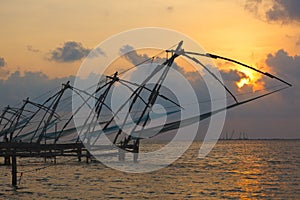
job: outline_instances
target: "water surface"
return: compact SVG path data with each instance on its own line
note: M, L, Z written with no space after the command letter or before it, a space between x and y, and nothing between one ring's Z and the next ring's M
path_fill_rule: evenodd
M18 159L18 171L24 173L20 179L19 189L15 190L10 186L11 180L10 167L0 165L0 199L106 199L110 198L121 199L300 199L300 140L246 140L242 141L235 140L231 141L219 141L210 154L204 159L197 158L200 142L195 142L183 156L170 166L154 172L139 174L131 174L117 171L109 168L99 163L78 163L75 158L58 158L56 166L49 159L45 165L42 159ZM156 149L163 144L142 144L142 148L147 150Z

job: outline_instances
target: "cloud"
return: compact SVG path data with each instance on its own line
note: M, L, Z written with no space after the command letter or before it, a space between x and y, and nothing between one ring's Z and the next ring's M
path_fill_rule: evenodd
M260 5L262 2L262 0L247 0L245 3L245 4L244 8L249 11L255 14L258 14L258 12Z
M3 57L0 57L0 67L4 67L6 64L6 63Z
M64 63L72 62L80 60L85 57L91 52L90 56L93 57L100 55L105 55L105 53L99 48L95 49L92 51L92 49L86 48L79 42L72 41L68 41L64 43L62 47L58 47L50 52L50 56L49 60L63 63L66 62Z
M224 81L231 81L235 82L240 80L242 78L247 78L247 76L242 72L235 70L230 69L229 71L225 71L221 70L222 77Z
M88 54L89 58L93 58L101 55L104 56L106 56L106 54L102 49L98 47L99 48L96 48L90 51L89 56Z
M240 81L243 78L249 78L246 74L237 70L233 70L232 69L228 70L220 70L221 75L223 79L223 81L226 86L233 94L238 95L240 94L238 93L250 93L253 91L253 87L254 86L245 84L242 88L238 88L236 82Z
M284 23L289 22L296 21L300 22L300 14L299 10L300 6L300 1L298 0L271 0L267 1L257 0L247 0L245 3L245 9L256 15L258 17L266 20L270 22L274 21L277 22L282 22Z
M10 72L3 67L6 65L5 59L2 57L0 57L0 79L3 78L7 77L9 73Z
M293 87L280 92L265 98L265 100L258 104L249 105L247 115L248 120L255 120L250 118L255 118L259 121L252 123L263 124L263 119L266 123L265 127L269 125L273 131L273 135L277 134L278 137L299 137L299 127L298 123L300 118L299 119L300 107L300 79L299 81L300 73L300 56L298 55L290 56L285 50L281 49L276 52L272 54L268 54L265 61L267 65L271 67L273 74L293 84ZM267 78L269 77L264 77L263 80L267 88L273 86L282 84L273 79ZM243 117L241 113L238 117ZM262 128L264 127L260 125Z
M124 54L129 53L133 51L135 51L134 47L128 44L126 45L124 45L124 46L120 48L120 54Z
M281 49L274 54L268 54L266 61L267 64L272 67L273 70L278 74L287 74L292 77L295 81L298 81L300 76L300 55L290 56L285 50Z
M291 21L295 20L296 21L300 21L300 14L299 10L300 6L300 1L298 0L274 0L274 3L271 9L269 9L266 13L268 19L272 21Z
M0 79L3 78L7 77L8 76L10 72L7 70L1 69L0 67Z
M294 112L300 113L300 101L299 103L300 95L300 78L299 80L300 74L300 55L290 56L285 50L281 49L274 54L269 54L267 57L266 62L279 77L281 77L291 83L293 86L289 91L288 95L285 95L284 97L288 103L287 107ZM268 83L267 81L264 82Z
M41 51L38 49L32 47L34 46L31 45L27 45L27 50L34 53L38 53Z
M65 83L69 80L73 82L74 78L73 76L61 78L50 79L48 76L41 72L25 72L23 76L18 70L10 75L7 79L0 82L0 100L1 106L11 105L13 106L19 103L24 99L28 97L32 99L38 96L59 86L63 83Z
M127 44L120 48L120 55L124 56L126 59L134 65L137 65L144 62L149 59L154 59L151 61L158 63L163 63L165 60L165 58L157 57L159 56L154 57L150 57L150 56L144 53L145 54L140 54L136 51L134 47ZM181 67L175 62L176 63L173 63L172 67L177 70L183 74L185 73L185 71L183 67Z
M120 55L123 55L126 59L132 63L132 64L137 65L140 63L144 62L145 60L149 59L149 56L146 54L141 55L139 54L135 51L134 47L131 46L127 44L120 48L119 53L120 51Z
M3 78L7 77L9 75L9 71L5 69L7 68L3 67L6 66L6 63L3 57L0 57L0 79Z

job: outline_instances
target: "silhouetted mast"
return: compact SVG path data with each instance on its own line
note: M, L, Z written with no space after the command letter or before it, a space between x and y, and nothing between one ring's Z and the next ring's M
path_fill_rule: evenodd
M166 78L169 71L174 61L177 57L181 55L182 50L181 49L183 42L182 40L178 45L173 55L162 64L157 66L151 74L146 79L135 91L134 93L136 93L134 98L130 105L129 110L127 114L123 123L123 125L119 130L115 138L113 143L116 144L118 138L121 133L124 126L133 107L133 106L143 90L148 81L152 79L155 75L162 70L163 70L159 78L151 91L145 106L134 127L131 132L134 133L136 130L138 126L142 121L145 117L146 118L142 125L141 131L143 131L149 119L149 113L152 109L152 108L156 101L159 94L160 89L163 83ZM128 148L132 149L133 152L138 153L139 149L139 143L140 137L133 137L130 135L122 141L120 143L120 147L124 149ZM130 141L133 140L133 145L128 145L129 141Z

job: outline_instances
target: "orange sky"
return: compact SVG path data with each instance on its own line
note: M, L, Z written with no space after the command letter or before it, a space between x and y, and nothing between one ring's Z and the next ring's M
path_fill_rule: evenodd
M11 0L1 1L0 12L0 41L0 82L2 86L1 91L3 92L1 106L14 103L29 96L35 96L46 90L45 86L49 83L49 88L69 78L59 79L70 75L76 75L83 59L72 62L63 62L49 61L50 52L70 41L80 42L85 49L92 49L100 43L115 34L131 29L146 27L160 27L174 30L183 33L198 42L207 52L235 59L249 65L272 73L276 67L279 77L293 84L292 88L271 97L267 100L241 108L237 112L231 111L231 118L237 120L228 125L229 129L236 128L254 133L252 137L264 138L263 132L269 132L270 137L299 137L299 86L298 64L300 52L300 16L293 7L288 7L292 13L293 20L287 15L283 15L284 20L271 20L266 17L267 11L275 0L172 0L154 0L150 1L140 0L132 0L128 1L120 0L109 1L105 0L92 0L88 1L78 0L45 0L41 1L33 0ZM243 69L243 73L254 80L242 79L240 84L254 82L261 76ZM268 54L274 55L281 49L282 56L277 56L277 60L273 57L274 68L265 64ZM246 90L251 89L258 90L269 83L260 81L253 87L242 87ZM44 85L39 85L30 77L38 77L38 79L46 79ZM230 66L217 59L216 61L224 71ZM21 76L26 72L40 72L44 73L29 73L24 77L20 77L16 71L20 72ZM288 2L297 5L298 0ZM249 2L255 4L246 9ZM13 74L8 81L2 81L1 79L6 79ZM284 6L286 1L280 1ZM50 79L42 75L47 74ZM4 58L5 66L2 66ZM27 82L32 79L32 83Z
M110 36L129 29L148 26L157 26L176 30L185 34L196 40L206 51L236 59L253 66L263 67L266 55L275 52L280 49L285 49L291 56L300 53L296 43L299 39L300 28L297 23L282 24L265 22L244 9L244 0L234 0L218 1L214 0L200 1L193 0L187 1L174 0L170 1L141 1L137 0L129 1L93 1L71 0L63 1L53 0L37 1L33 0L19 1L2 1L0 9L1 38L0 57L4 58L7 64L5 68L11 73L17 70L23 71L40 71L48 75L52 78L76 74L81 62L59 63L47 60L50 51L60 46L67 41L74 41L81 42L85 48L92 48ZM27 50L28 45L39 51L35 53Z

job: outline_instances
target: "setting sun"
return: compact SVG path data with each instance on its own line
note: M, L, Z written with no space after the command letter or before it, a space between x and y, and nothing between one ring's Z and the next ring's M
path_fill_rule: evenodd
M243 78L241 79L239 80L241 81L236 82L236 85L239 87L237 88L241 88L245 85L251 84L250 83L250 82L249 78Z
M239 71L243 73L246 77L241 77L239 81L236 82L237 87L240 89L244 86L247 85L252 86L252 90L255 91L259 90L264 89L264 85L262 81L259 80L262 78L262 75L249 69L240 67L239 70Z

